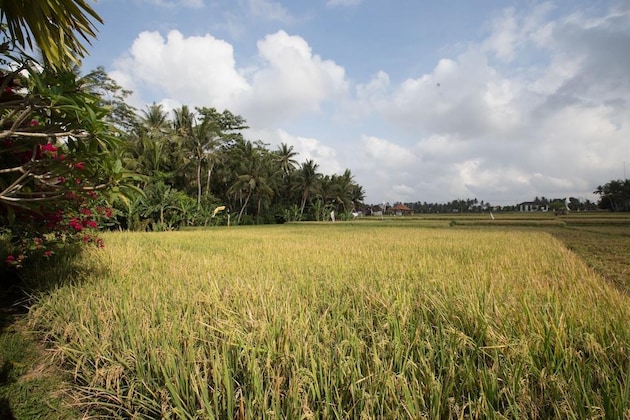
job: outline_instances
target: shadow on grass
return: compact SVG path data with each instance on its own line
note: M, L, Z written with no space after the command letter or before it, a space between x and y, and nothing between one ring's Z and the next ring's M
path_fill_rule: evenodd
M29 265L19 270L6 270L0 273L4 287L0 293L0 419L43 418L73 418L73 414L63 408L61 400L52 396L61 386L63 378L42 374L32 375L43 363L43 345L36 336L29 332L24 322L31 306L42 296L64 285L82 283L87 277L88 273L92 273L98 268L85 265L85 258L81 258L82 248L78 245L58 251L53 257L29 260Z

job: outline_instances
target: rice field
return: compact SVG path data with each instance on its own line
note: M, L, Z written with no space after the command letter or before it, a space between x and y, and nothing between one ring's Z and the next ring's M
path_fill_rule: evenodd
M630 418L630 299L611 286L549 233L519 229L470 229L420 223L384 223L297 224L157 233L107 233L106 248L85 253L80 277L41 297L29 313L30 326L44 334L56 362L71 371L75 382L69 392L84 411L93 417L210 419L389 418Z

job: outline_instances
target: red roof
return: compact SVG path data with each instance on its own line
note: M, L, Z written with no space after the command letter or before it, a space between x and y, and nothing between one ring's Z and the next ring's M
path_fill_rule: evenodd
M392 210L397 211L412 211L410 208L401 203L402 204L398 204L392 208Z

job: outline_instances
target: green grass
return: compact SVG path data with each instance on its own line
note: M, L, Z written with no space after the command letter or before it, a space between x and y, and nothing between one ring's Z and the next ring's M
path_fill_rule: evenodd
M563 242L567 248L576 254L601 276L625 294L630 295L630 226L582 226L576 225L561 229L550 230L551 234Z
M56 360L74 374L73 394L91 414L143 418L167 417L190 418L447 418L452 417L563 418L622 417L630 415L630 301L551 234L523 227L449 226L449 220L395 220L330 224L302 224L146 234L120 233L106 235L107 248L86 254L82 281L64 285L41 297L28 316L31 327L44 335Z
M72 377L66 375L48 360L40 343L28 333L23 320L13 322L0 333L0 418L5 419L72 419L81 418L80 413L73 410L63 393L63 389L69 387L63 381Z

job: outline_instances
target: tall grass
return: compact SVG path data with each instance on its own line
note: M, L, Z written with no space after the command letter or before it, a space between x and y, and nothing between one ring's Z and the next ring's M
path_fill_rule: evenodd
M431 229L356 224L292 225L146 234L122 233L107 235L107 247L84 256L95 272L84 282L63 286L38 302L31 312L32 325L46 333L58 358L74 371L79 399L93 415L145 418L456 418L468 417L547 418L620 418L630 415L630 302L600 279L548 234L522 232Z

